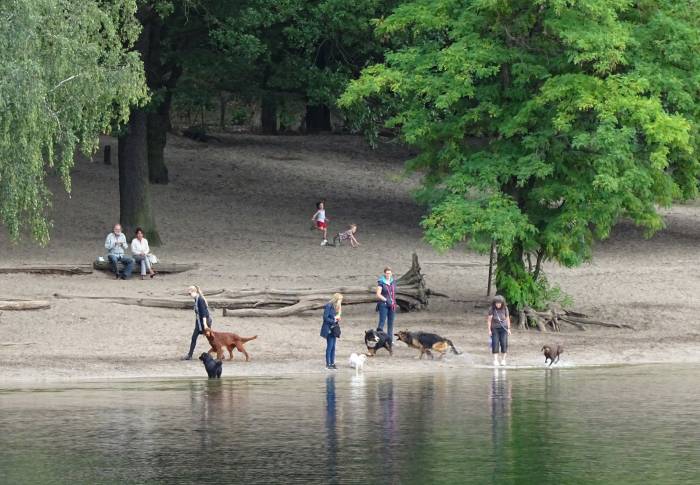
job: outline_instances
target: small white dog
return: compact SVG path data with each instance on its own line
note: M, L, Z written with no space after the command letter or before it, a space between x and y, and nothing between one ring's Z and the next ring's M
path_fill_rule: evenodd
M363 354L352 353L349 358L349 362L350 366L356 370L356 372L363 370L364 364L367 357Z

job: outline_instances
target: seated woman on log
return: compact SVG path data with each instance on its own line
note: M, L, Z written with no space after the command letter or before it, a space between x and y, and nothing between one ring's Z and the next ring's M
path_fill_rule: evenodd
M141 272L140 272L142 281L144 279L147 271L152 279L157 273L152 269L151 256L148 241L144 236L143 228L137 227L135 233L136 237L131 241L131 251L135 262L140 264Z

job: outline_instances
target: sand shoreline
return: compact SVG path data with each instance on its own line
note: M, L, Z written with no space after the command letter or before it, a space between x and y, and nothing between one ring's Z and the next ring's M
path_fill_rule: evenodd
M423 241L419 222L424 210L412 198L419 179L402 174L407 153L391 145L372 152L358 138L346 136L274 137L229 134L222 143L207 145L173 137L165 150L173 181L167 186L152 186L154 207L164 245L155 252L163 261L200 263L198 270L144 281L119 282L99 272L83 276L50 276L0 273L1 297L49 299L50 310L0 314L0 387L19 381L42 382L75 381L129 377L180 378L204 376L200 363L177 361L186 352L193 325L192 312L121 305L96 301L54 299L53 294L137 297L172 297L194 282L205 289L272 288L323 288L374 283L385 264L400 274L408 269L412 252L418 253L429 288L448 294L450 298L433 298L427 311L398 315L395 329L434 331L451 339L471 359L459 361L465 366L489 364L483 306L488 257L460 249L438 254ZM572 365L683 363L700 363L700 331L696 324L700 278L693 270L700 236L700 205L690 204L666 210L666 229L647 241L628 223L619 224L610 239L596 245L592 263L574 269L546 266L547 277L574 298L574 308L600 319L633 325L635 330L593 327L584 332L565 326L561 332L514 331L509 361L521 365L539 365L543 360L539 350L544 343L563 343L563 361ZM89 263L102 253L103 239L118 216L117 167L80 161L73 172L73 197L63 194L55 181L54 226L51 243L44 249L27 242L12 245L0 228L1 266L48 263ZM276 320L222 317L218 310L214 329L261 336L247 348L254 358L249 365L238 361L225 367L225 375L281 376L323 372L324 343L318 335L321 317L315 313ZM326 197L332 232L357 222L360 248L320 248L318 235L307 230L316 199ZM361 305L345 311L343 337L339 343L338 363L343 365L351 352L363 352L363 330L377 326L373 305ZM383 356L369 362L367 372L397 373L439 369L454 364L417 362L415 351L399 346L393 360ZM192 165L204 161L205 165L193 175ZM196 352L206 350L202 340Z

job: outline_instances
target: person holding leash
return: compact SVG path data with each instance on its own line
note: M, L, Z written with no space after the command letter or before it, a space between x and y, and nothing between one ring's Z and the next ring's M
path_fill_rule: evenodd
M511 321L505 298L500 295L496 295L493 300L488 313L487 322L488 331L491 338L491 348L495 366L499 366L499 350L501 357L500 366L506 366L506 357L508 345L508 337L511 333Z
M335 362L335 355L336 341L340 336L340 324L342 309L342 305L343 295L339 293L335 293L327 304L324 306L323 321L320 333L320 336L326 339L326 350L325 357L327 369L337 369Z
M396 282L392 275L392 269L385 266L384 273L379 279L376 291L376 295L379 300L376 309L379 313L379 320L377 329L383 331L386 322L387 328L386 333L391 344L393 341L393 325L395 317L395 312L397 307L396 298Z
M212 324L212 319L209 310L207 302L201 290L198 286L191 286L187 289L189 294L194 300L194 310L196 318L194 331L192 335L190 348L188 354L182 360L191 360L197 342L198 336L204 333L204 331L210 328Z

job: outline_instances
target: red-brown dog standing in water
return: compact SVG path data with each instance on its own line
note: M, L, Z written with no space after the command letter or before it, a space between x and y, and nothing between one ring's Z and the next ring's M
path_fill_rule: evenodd
M245 355L246 361L250 361L250 357L244 347L245 343L257 338L257 335L248 338L242 337L234 333L226 332L218 332L212 331L209 327L203 332L211 346L209 353L216 352L218 360L223 360L224 353L224 349L227 349L229 354L229 360L233 359L232 351L234 347L240 352Z

